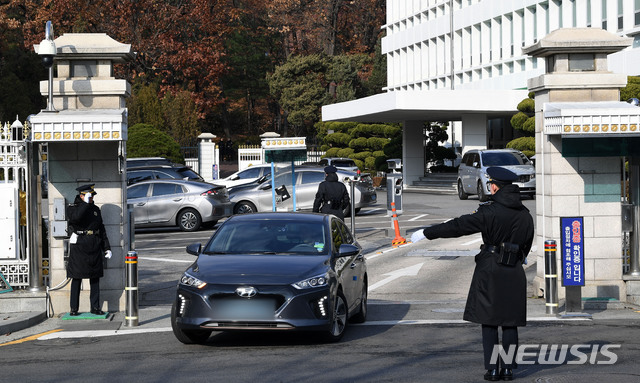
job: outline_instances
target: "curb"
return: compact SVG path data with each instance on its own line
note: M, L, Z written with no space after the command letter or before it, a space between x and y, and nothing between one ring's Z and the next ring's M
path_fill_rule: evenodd
M25 312L9 313L2 314L0 318L0 335L3 335L22 330L34 326L38 324L46 319L46 312L30 311Z

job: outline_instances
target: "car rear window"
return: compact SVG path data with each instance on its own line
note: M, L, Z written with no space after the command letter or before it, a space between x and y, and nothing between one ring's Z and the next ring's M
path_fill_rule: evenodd
M492 152L488 153L482 153L483 166L498 166L519 165L524 165L523 159L516 153L506 152Z
M331 164L337 167L355 167L356 165L354 161L346 160L333 160Z

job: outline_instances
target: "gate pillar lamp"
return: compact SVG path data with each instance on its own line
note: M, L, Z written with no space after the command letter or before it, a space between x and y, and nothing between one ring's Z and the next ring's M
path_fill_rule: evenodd
M54 112L56 111L53 106L53 68L54 58L56 55L56 47L53 38L53 29L51 21L47 21L46 28L45 39L42 40L38 48L38 55L42 57L42 64L49 70L48 89L48 103L46 111L50 112Z

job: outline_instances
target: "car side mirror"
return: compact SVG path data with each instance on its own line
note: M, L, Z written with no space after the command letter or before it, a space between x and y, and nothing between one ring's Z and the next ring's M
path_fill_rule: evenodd
M230 179L234 181L239 179L241 178L237 175L234 176Z
M345 257L357 255L360 252L360 248L354 245L350 244L341 244L339 248L338 257Z
M479 167L479 163L477 162L473 162L473 167L479 168L477 167Z
M261 185L260 185L259 189L262 190L267 190L271 188L271 184L269 183L265 183Z
M188 245L186 248L187 253L189 254L198 256L200 254L201 250L201 243L195 243Z

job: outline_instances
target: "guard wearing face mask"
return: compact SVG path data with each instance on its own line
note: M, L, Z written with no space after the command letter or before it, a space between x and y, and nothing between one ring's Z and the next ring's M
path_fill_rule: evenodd
M335 215L344 221L344 209L350 206L350 200L348 192L345 185L338 180L337 169L331 165L324 168L325 174L325 181L321 182L315 197L313 208L313 212L320 212Z
M518 337L517 326L526 326L526 295L527 281L522 265L531 248L534 234L534 226L530 211L521 203L519 187L511 183L517 180L517 175L507 169L496 167L487 168L492 196L492 201L481 204L476 212L458 217L447 222L416 231L411 238L413 244L423 239L453 238L476 233L482 233L483 244L475 258L476 264L470 287L463 318L468 321L481 324L486 373L483 379L491 381L514 379L513 368L517 367L512 361L492 360L494 349L500 345L498 337L498 327L502 327L502 346L507 353L510 347L518 347Z
M90 305L92 314L101 315L105 314L101 309L99 291L99 280L103 275L103 256L109 260L112 255L102 218L100 209L95 205L93 199L95 195L94 184L77 187L78 194L75 198L74 203L67 208L68 228L70 235L70 252L67 267L67 277L72 279L70 295L70 316L78 316L80 289L82 279L90 279Z

